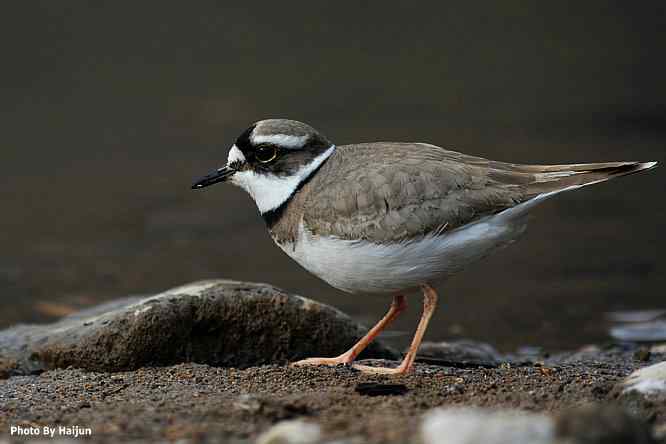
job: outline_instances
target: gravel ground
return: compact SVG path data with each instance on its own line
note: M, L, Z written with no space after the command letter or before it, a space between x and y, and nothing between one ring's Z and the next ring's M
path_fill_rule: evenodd
M628 350L612 349L559 356L537 363L503 364L490 368L471 365L447 366L418 363L416 373L403 377L393 377L366 375L346 367L292 368L284 366L261 366L242 370L189 363L157 368L143 368L128 372L106 373L88 372L72 368L48 371L35 376L16 376L0 382L0 429L6 436L10 426L75 425L92 428L92 438L97 442L120 442L188 439L197 442L217 442L252 441L263 431L280 420L301 418L321 424L325 439L361 437L362 441L387 443L414 442L423 413L434 407L455 405L518 408L530 411L562 414L577 406L590 403L617 404L645 423L658 426L666 423L666 403L649 402L636 395L622 395L616 384L635 369L664 359L663 355L648 356Z

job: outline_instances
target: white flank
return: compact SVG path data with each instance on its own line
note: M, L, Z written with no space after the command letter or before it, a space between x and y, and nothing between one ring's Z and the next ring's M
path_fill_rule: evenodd
M414 240L390 244L379 244L361 240L345 240L337 238L314 235L301 223L296 244L278 244L286 253L307 270L336 288L351 293L393 293L417 288L420 284L448 277L492 252L517 240L526 228L526 214L534 205L560 192L581 187L577 185L561 190L541 194L528 201L494 215L444 234L424 236Z
M228 166L235 162L246 162L246 158L245 157L238 147L234 144L231 148L228 154L228 158L227 165Z
M465 266L481 258L494 249L509 243L522 233L524 225L513 226L495 223L492 219L466 226L445 235L423 237L417 240L392 244L377 244L362 240L343 240L333 237L314 236L301 224L299 231L299 237L295 245L288 244L281 246L285 252L306 269L334 287L350 293L390 293L417 288L421 284L451 275Z
M308 164L303 166L293 175L286 177L281 177L271 174L258 174L251 170L247 170L236 172L231 178L231 182L247 191L255 202L260 213L265 213L277 208L290 197L302 181L309 177L335 150L335 145L331 145L327 150L315 158Z
M252 135L251 137L253 144L257 145L263 143L268 143L280 146L281 147L289 149L293 149L302 148L305 144L309 136L297 136L281 134L271 134L269 135Z

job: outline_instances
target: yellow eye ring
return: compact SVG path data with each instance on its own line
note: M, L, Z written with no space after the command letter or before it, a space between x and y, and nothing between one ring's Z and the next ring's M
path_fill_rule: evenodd
M276 146L270 145L265 145L257 148L255 152L255 158L261 163L268 163L276 159L278 155L278 150Z

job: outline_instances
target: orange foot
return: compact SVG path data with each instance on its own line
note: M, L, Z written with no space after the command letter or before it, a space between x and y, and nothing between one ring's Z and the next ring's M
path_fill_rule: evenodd
M396 295L386 315L362 338L346 352L334 358L312 358L306 359L292 363L291 366L307 366L324 365L333 366L341 364L350 364L372 341L376 336L400 314L407 307L404 295Z
M357 364L353 365L352 367L357 370L367 374L374 374L397 375L404 375L410 373L413 369L413 365L405 365L405 360L399 366L394 368L388 367L375 367Z
M333 358L310 358L291 363L290 366L298 367L305 366L318 366L322 365L331 366L335 366L341 364L349 364L353 359L348 356L348 352L344 354Z
M374 367L362 365L353 365L353 368L362 372L371 374L404 375L413 370L413 366L417 351L422 341L426 329L437 303L438 296L435 290L428 284L421 284L424 298L423 312L411 344L401 364L397 368L381 367ZM341 364L351 364L361 351L388 325L406 308L405 296L396 295L387 314L356 344L350 349L338 357L330 358L309 358L290 364L294 366L309 366L324 365L333 366Z

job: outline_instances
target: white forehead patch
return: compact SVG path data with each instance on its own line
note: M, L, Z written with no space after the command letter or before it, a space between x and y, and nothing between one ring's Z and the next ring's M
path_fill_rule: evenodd
M247 191L255 202L259 210L262 214L277 208L288 199L295 191L301 182L306 179L329 157L334 153L335 146L331 144L331 147L313 159L309 164L301 166L297 172L290 176L286 177L279 177L272 174L258 174L251 170L238 171L231 176L231 182Z
M307 141L309 136L298 136L282 134L258 135L253 134L251 137L252 142L256 145L263 143L268 143L289 149L295 149L302 148Z
M228 158L227 165L230 165L235 162L246 162L246 158L245 157L238 147L234 144L230 150L228 154Z

